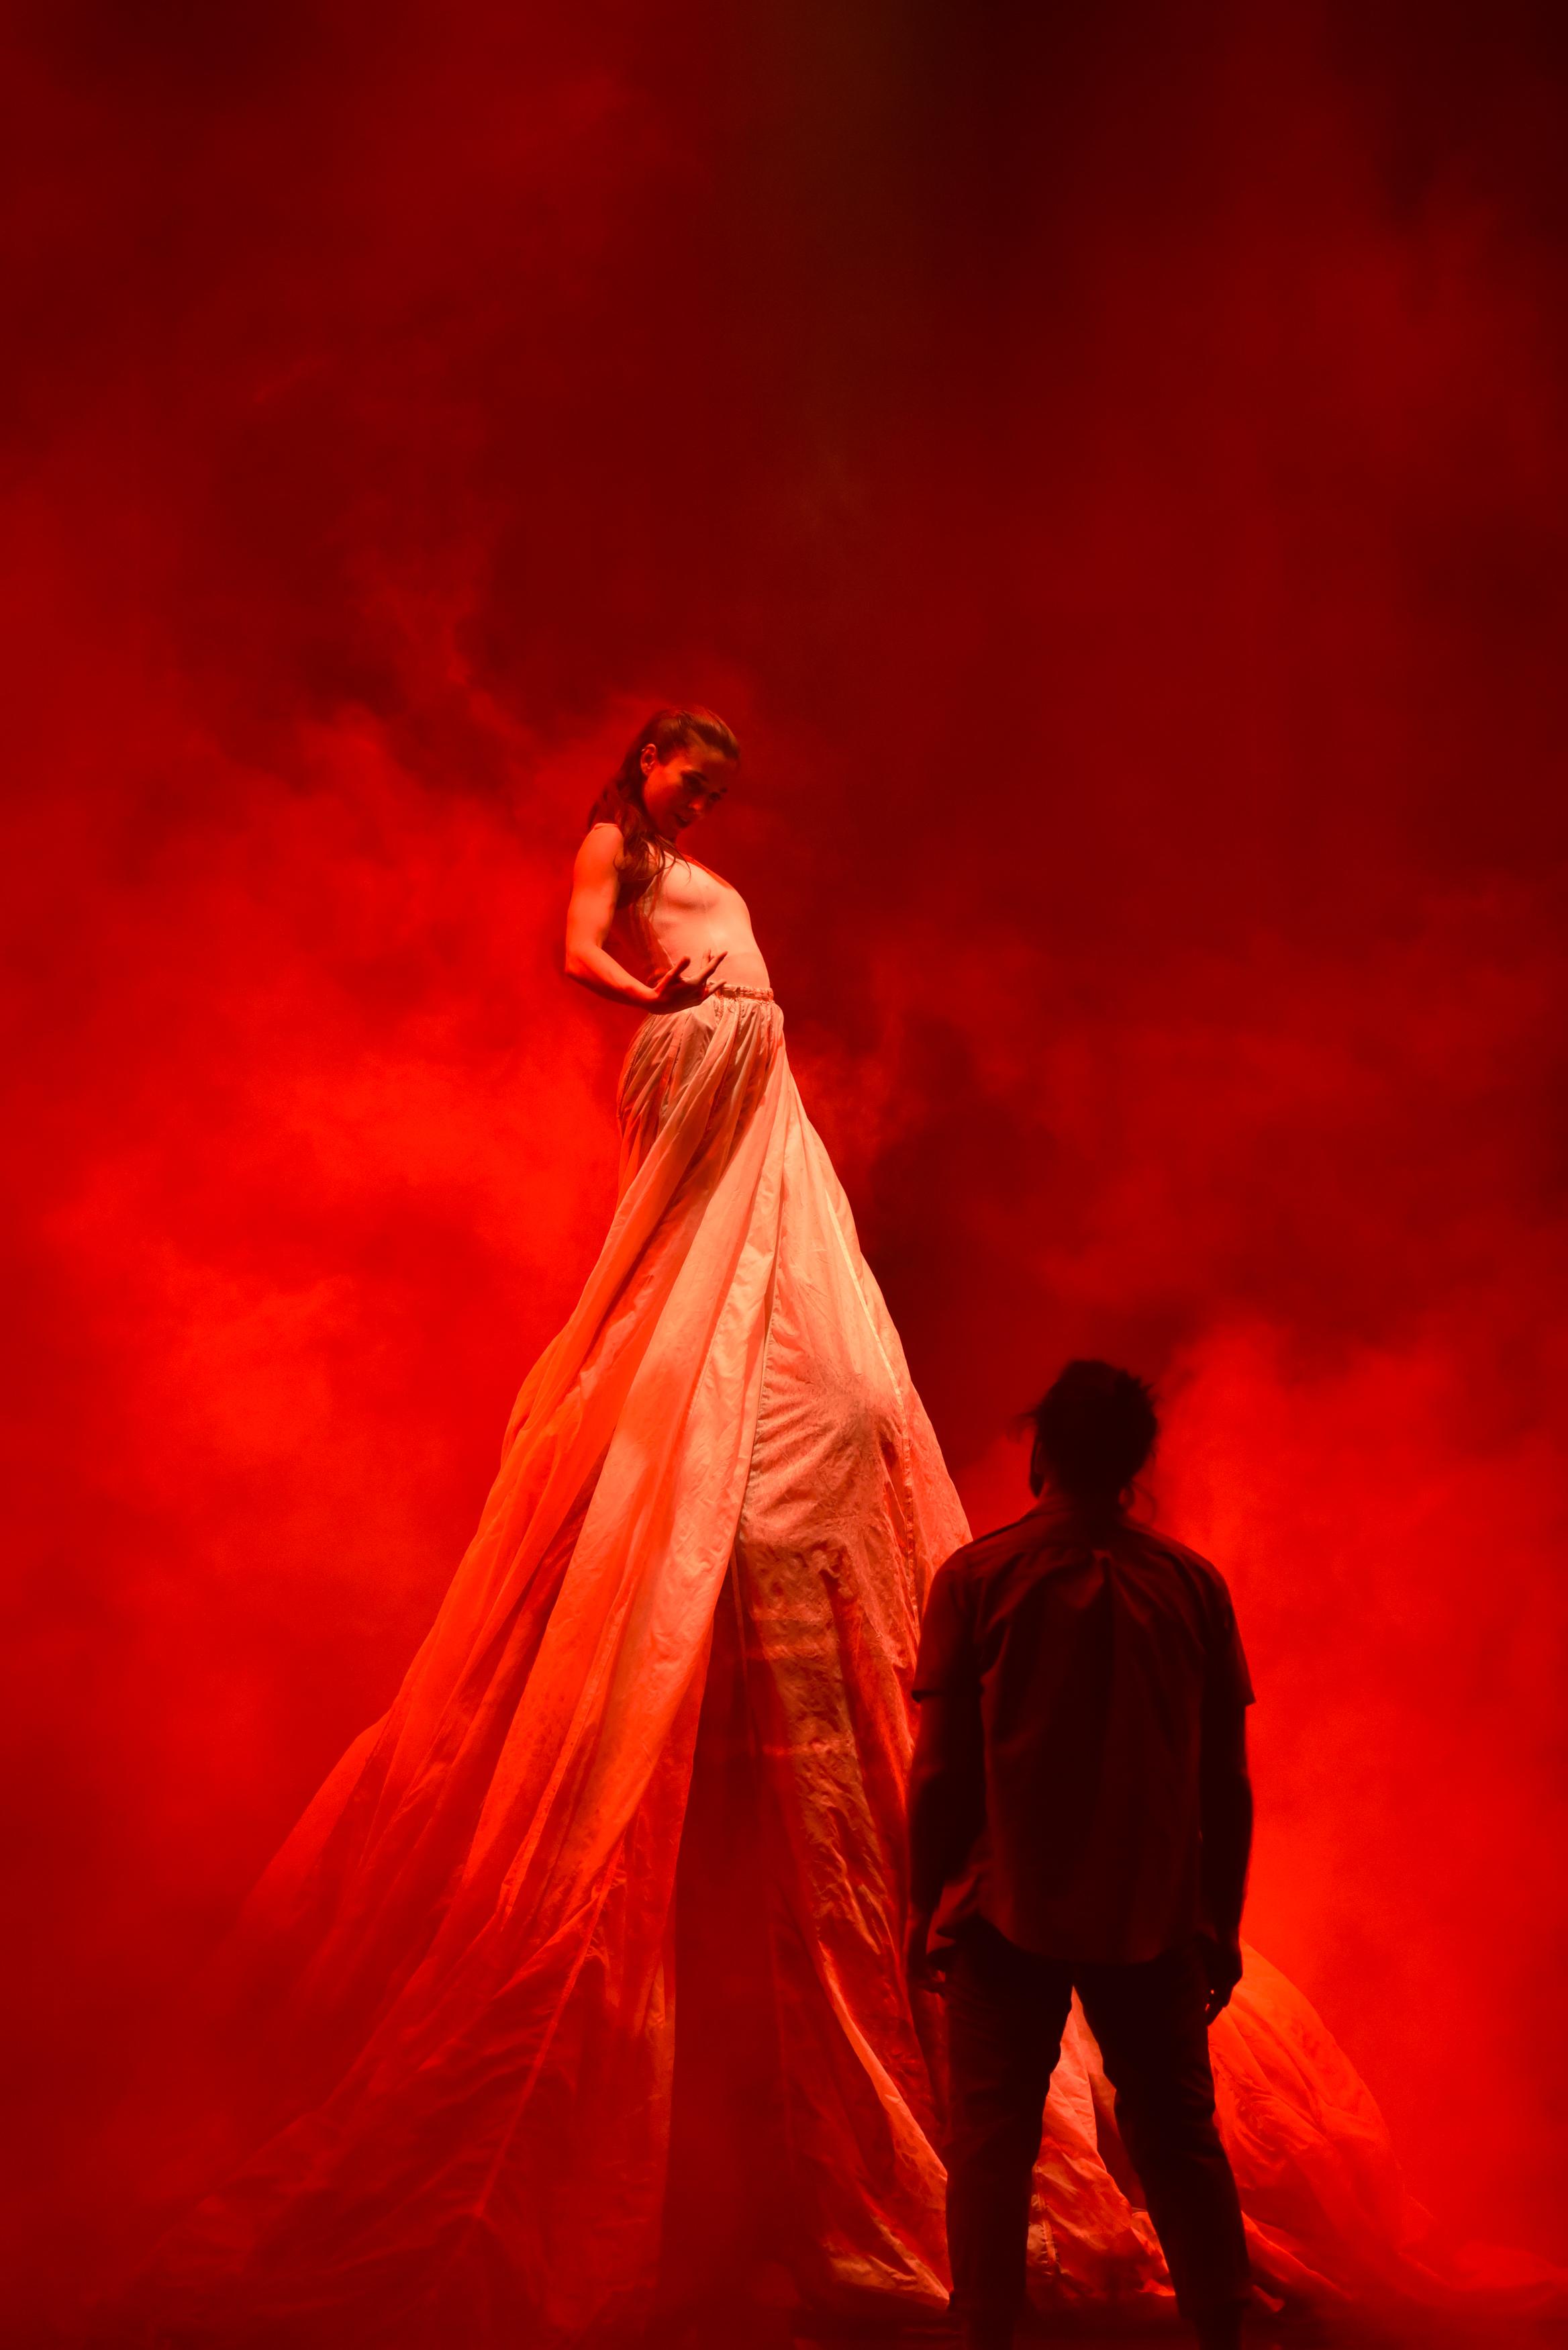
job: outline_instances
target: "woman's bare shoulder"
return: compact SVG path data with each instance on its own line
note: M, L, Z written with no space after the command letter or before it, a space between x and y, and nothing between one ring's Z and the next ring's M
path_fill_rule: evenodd
M618 872L622 867L624 845L620 828L613 821L604 820L592 825L585 836L575 860L574 873L580 879L602 879Z

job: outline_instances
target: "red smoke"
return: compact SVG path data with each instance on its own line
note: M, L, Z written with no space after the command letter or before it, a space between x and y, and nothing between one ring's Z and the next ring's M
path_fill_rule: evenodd
M79 2151L165 1988L199 1959L328 1763L389 1696L473 1523L515 1386L581 1282L610 1201L618 1019L555 976L565 873L588 798L646 704L695 695L734 719L748 764L704 851L749 894L807 1097L840 1164L950 1462L982 1520L1023 1498L1006 1423L1069 1350L1112 1354L1158 1376L1170 1407L1161 1507L1231 1574L1253 1659L1262 1835L1250 1932L1317 2001L1386 2106L1419 2191L1459 2223L1563 2254L1562 1316L1563 636L1567 521L1563 30L1546 9L1320 5L1102 12L703 6L130 9L88 0L31 18L8 61L12 297L3 538L16 1016L5 1228L15 1254L16 1690L5 1706L21 1898L10 2005L29 2025L17 2220L23 2241L90 2238Z

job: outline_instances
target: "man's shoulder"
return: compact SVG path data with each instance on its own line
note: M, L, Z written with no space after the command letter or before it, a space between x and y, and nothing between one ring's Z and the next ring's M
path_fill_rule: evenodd
M1126 1531L1138 1550L1151 1561L1162 1561L1214 1596L1229 1601L1229 1587L1224 1575L1208 1557L1156 1526L1127 1521Z
M1070 1515L1034 1507L1017 1519L975 1538L951 1555L945 1570L970 1586L992 1580L1024 1560L1050 1563L1054 1553L1067 1560L1106 1544L1112 1551L1128 1550L1151 1564L1163 1564L1213 1595L1229 1595L1225 1578L1212 1562L1158 1526L1124 1517L1104 1534Z
M1159 1554L1205 1576L1222 1580L1218 1568L1203 1555L1177 1538L1160 1526L1130 1518L1123 1522L1126 1534L1152 1553Z
M1062 1521L1037 1508L1024 1513L1020 1518L976 1537L954 1555L947 1565L967 1582L982 1582L1004 1571L1015 1562L1063 1545L1067 1534Z

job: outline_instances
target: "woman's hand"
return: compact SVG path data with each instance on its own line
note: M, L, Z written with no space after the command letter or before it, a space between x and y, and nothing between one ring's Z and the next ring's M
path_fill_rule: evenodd
M653 983L653 995L647 1008L650 1014L682 1010L701 1002L709 992L709 982L725 957L725 950L710 957L703 968L690 978L685 976L691 958L683 955Z

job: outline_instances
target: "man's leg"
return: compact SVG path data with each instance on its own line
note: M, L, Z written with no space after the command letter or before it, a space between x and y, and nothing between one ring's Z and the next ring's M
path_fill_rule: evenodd
M1198 2327L1205 2350L1227 2350L1240 2339L1241 2313L1251 2291L1243 2228L1234 2179L1217 2131L1205 2015L1207 1983L1197 1945L1189 1944L1146 1965L1093 1967L1075 1970L1081 1998L1116 2093L1116 2117L1168 2265L1181 2314Z
M966 1932L949 1969L947 1998L950 2071L947 2211L954 2313L961 2320L968 2350L1008 2350L1023 2301L1032 2173L1041 2141L1044 2109L1072 1996L1069 1970L1021 1950L988 1926L979 1922Z

